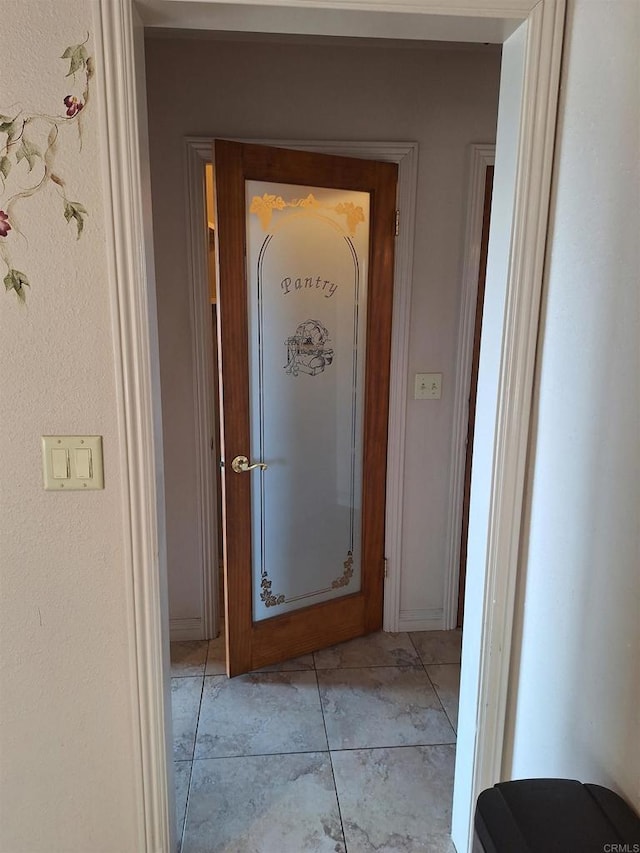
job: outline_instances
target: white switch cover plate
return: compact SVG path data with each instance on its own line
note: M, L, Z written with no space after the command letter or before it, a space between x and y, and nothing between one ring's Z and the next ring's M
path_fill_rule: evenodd
M42 436L42 445L44 485L45 490L61 491L99 489L104 489L102 445L102 436Z
M415 373L415 380L414 399L440 399L442 386L442 373Z

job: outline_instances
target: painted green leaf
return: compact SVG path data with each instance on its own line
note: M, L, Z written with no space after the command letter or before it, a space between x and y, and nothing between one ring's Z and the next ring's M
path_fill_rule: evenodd
M77 71L86 67L88 56L86 49L83 44L72 46L67 48L61 58L68 58L70 61L70 69L66 76L72 76Z
M30 286L29 282L25 274L15 269L10 269L4 280L5 287L7 291L14 290L19 299L24 301L26 297L25 286Z
M16 159L18 163L24 159L27 160L29 167L29 172L33 169L36 159L37 158L42 156L40 150L30 141L23 137L21 144L16 153Z
M6 179L11 169L12 164L10 159L6 156L2 156L0 159L0 172Z
M17 119L11 119L4 116L1 116L2 121L0 123L0 133L6 133L8 136L8 142L10 142L20 133L20 123Z
M77 238L79 239L82 233L84 226L84 218L88 213L84 206L77 202L73 202L65 201L64 210L64 217L69 223L72 219L76 221L77 231Z

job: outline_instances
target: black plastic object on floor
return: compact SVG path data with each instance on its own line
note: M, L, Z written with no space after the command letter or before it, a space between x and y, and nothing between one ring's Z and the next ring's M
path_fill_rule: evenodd
M563 779L530 779L500 783L480 794L476 805L473 853L640 853L640 819L620 796L602 786Z

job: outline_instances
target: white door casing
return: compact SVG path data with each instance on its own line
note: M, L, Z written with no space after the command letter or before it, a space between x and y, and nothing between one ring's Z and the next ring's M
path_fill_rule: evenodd
M159 410L158 350L153 288L144 67L133 36L141 27L137 10L147 25L211 26L209 14L223 22L232 11L233 27L268 31L286 13L288 30L324 32L340 24L344 34L503 42L522 23L527 27L520 47L523 69L515 170L515 196L509 233L504 235L508 256L494 426L489 447L491 477L487 495L477 504L485 516L474 520L486 532L486 554L474 554L481 569L482 600L475 601L477 630L464 632L463 683L468 660L476 660L474 673L466 672L466 683L478 686L460 709L459 739L470 744L458 756L471 770L464 778L457 772L454 792L454 840L459 850L469 849L474 801L479 791L500 779L526 458L545 250L565 7L565 0L415 0L411 4L392 1L267 0L256 5L168 0L98 0L96 53L104 71L98 96L105 139L103 173L107 187L107 251L113 285L114 341L118 355L121 445L127 449L123 470L128 474L122 496L124 526L129 530L127 551L129 618L135 627L136 647L132 651L137 677L131 697L140 772L137 788L141 803L141 850L168 852L174 848L165 557ZM500 167L500 148L496 153L496 170Z

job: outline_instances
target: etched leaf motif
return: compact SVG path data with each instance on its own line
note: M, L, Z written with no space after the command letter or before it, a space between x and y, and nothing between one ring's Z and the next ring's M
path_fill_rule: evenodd
M272 582L265 573L262 578L261 585L261 599L264 603L266 607L276 606L285 602L285 596L282 594L276 595L271 592Z
M351 202L344 202L336 205L334 209L336 213L346 216L348 229L351 236L355 236L356 230L359 223L364 223L365 219L363 208L360 206L356 206Z
M14 269L10 269L4 280L5 287L7 291L14 290L20 300L24 301L26 296L24 288L25 286L29 286L29 282L25 274L18 270Z
M87 211L81 203L65 201L64 210L65 219L69 222L73 219L76 221L77 229L77 238L79 239L82 233L84 225L84 216L88 215Z
M344 571L342 576L332 582L332 588L337 589L348 585L353 575L353 558L352 551L348 551L347 559L344 561L343 566Z
M27 139L23 137L21 144L16 153L16 161L20 163L23 159L27 161L29 167L29 171L32 171L37 158L42 156L40 151L37 146Z
M270 224L272 216L273 209L282 210L287 206L281 196L277 196L265 193L262 197L258 196L253 197L250 208L250 212L257 214L264 230L267 230Z

